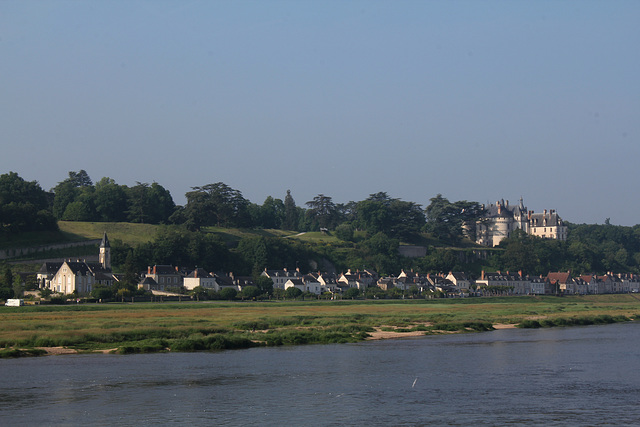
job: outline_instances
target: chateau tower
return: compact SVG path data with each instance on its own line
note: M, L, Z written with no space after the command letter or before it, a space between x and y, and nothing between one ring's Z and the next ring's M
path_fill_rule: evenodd
M104 235L100 245L99 254L99 262L105 270L111 270L111 252L109 241L106 232L104 232Z

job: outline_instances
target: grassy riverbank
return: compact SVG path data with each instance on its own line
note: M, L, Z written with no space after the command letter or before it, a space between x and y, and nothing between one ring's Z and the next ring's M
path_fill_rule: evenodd
M90 304L75 306L1 307L0 312L0 347L4 355L40 354L40 352L23 350L62 347L82 352L109 351L124 353L167 351L217 350L261 346L355 342L374 337L394 337L492 330L498 324L525 327L543 327L594 324L633 320L640 315L640 299L633 295L602 295L574 297L517 297L406 301L389 300L377 301L252 302L224 303L217 302L191 303Z

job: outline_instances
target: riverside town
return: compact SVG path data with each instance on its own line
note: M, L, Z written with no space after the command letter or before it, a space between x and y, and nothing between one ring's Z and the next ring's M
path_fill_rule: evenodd
M438 193L426 207L379 192L363 200L340 204L322 193L299 207L288 190L283 200L269 196L260 206L244 198L241 192L220 182L195 188L186 193L186 205L176 206L170 193L158 183L127 187L105 177L95 184L84 170L73 172L49 192L11 172L0 176L0 210L2 214L0 256L0 300L21 299L28 303L103 301L240 300L432 299L522 295L592 295L640 292L640 228L610 225L608 218L603 225L573 224L563 219L555 209L531 210L521 196L515 204L503 199L483 204L467 201L451 202Z

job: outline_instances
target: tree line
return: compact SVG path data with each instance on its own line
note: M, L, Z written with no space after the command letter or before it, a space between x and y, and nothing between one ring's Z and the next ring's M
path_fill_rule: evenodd
M330 196L320 194L298 207L289 189L283 199L268 196L262 204L251 203L240 191L220 182L194 187L186 193L187 203L183 206L176 205L169 191L157 183L138 183L133 187L117 184L112 178L104 177L94 184L87 171L69 171L67 177L48 192L44 191L37 182L27 182L13 172L0 176L0 233L55 229L57 220L72 221L123 222L183 225L193 232L212 226L225 227L277 229L296 231L334 230L342 240L353 240L356 230L369 237L382 233L387 237L405 242L415 242L424 231L454 244L462 239L462 223L476 220L482 212L479 203L463 201L452 203L440 195L431 199L431 204L424 210L420 204L391 197L385 192L371 194L366 200L336 204Z
M475 222L484 212L478 202L462 201L451 202L438 193L426 206L392 197L384 192L375 193L363 200L336 204L330 196L320 194L298 207L290 191L281 199L268 196L262 204L251 203L238 191L221 182L194 187L186 195L187 203L183 206L176 205L169 191L157 183L138 183L132 187L118 184L107 176L94 184L86 171L71 172L50 191L44 191L37 182L26 181L13 172L0 175L0 234L57 229L57 220L128 222L164 224L153 242L133 247L115 242L114 265L124 268L128 256L130 268L139 270L153 264L196 265L212 271L233 271L239 274L255 274L265 268L300 267L304 270L320 268L323 259L339 270L368 268L383 274L396 274L409 268L423 272L465 271L477 276L482 269L522 271L526 274L545 274L550 271L571 271L575 273L640 272L640 225L632 227L606 225L569 224L568 241L547 240L517 232L494 249L485 251L486 257L477 257L477 249L468 241L466 250L459 247L465 238L463 224ZM231 248L213 233L207 233L210 227L225 227L279 229L300 232L326 230L339 239L339 244L315 245L294 240L262 237L245 238ZM401 257L397 249L401 243L424 243L427 236L427 256L412 259Z

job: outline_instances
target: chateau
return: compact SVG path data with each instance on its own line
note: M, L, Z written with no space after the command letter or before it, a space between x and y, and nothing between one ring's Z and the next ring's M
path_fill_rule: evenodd
M524 206L522 197L517 205L510 205L508 199L505 204L504 199L483 207L486 216L476 223L476 243L485 246L496 246L505 238L510 237L511 233L518 229L522 230L526 233L540 237L565 241L567 237L567 227L555 210L544 210L542 214L530 211Z

